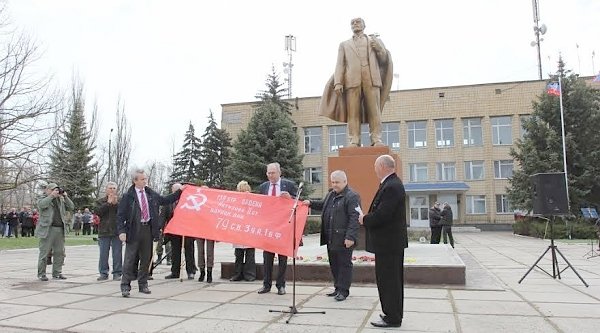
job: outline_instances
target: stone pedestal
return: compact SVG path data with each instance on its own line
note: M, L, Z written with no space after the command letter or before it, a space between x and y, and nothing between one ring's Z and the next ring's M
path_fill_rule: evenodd
M401 162L397 154L391 152L389 147L385 146L383 147L353 147L341 148L338 150L339 156L328 157L328 163L327 178L334 170L342 170L347 174L349 186L360 194L361 200L361 209L366 213L379 186L379 180L374 171L374 164L377 157L386 154L391 155L396 161L396 171L399 177L401 177ZM365 250L365 232L363 227L360 227L359 240L356 248L360 250Z

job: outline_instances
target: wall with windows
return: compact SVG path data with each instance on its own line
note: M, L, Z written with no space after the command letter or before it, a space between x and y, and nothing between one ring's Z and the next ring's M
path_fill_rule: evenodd
M513 212L506 197L506 187L515 167L509 151L523 134L521 123L531 112L532 101L545 90L545 81L513 82L392 91L382 113L382 140L403 160L400 175L404 182L443 182L456 181L468 183L470 190L458 196L460 222L473 223L489 223L513 221ZM348 145L347 125L318 115L319 96L288 100L293 106L293 117L299 137L299 147L304 154L305 181L314 187L313 198L322 198L329 187L327 157L337 155L337 150ZM235 138L241 129L245 127L253 111L253 103L222 104L222 126ZM370 145L369 127L364 123L361 127L361 141L363 145ZM429 193L432 200L437 194ZM364 172L374 172L370 169Z

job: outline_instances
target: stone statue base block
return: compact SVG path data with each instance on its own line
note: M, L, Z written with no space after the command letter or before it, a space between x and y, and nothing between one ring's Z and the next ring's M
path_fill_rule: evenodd
M417 285L466 285L466 265L452 247L448 245L436 245L411 243L405 251L404 274L405 283ZM299 248L299 257L303 259L297 260L296 273L296 281L317 282L328 282L332 281L330 266L327 260L327 253L325 247L318 247L316 245L307 249ZM355 261L353 268L353 283L376 283L374 261ZM221 262L221 279L228 279L234 275L234 262ZM364 256L374 259L374 255L365 251L354 251L353 256L357 258ZM257 263L257 273L256 277L259 282L263 279L263 267L262 263ZM290 259L286 273L286 279L291 285L292 273L292 264ZM273 272L275 278L277 271L277 260L275 260ZM321 261L316 258L323 258Z
M362 210L366 213L379 186L380 181L377 177L374 170L374 163L378 156L386 154L391 155L396 161L396 167L397 173L400 178L402 169L401 162L397 154L393 153L388 146L382 146L378 147L353 147L341 148L338 150L339 156L328 157L328 165L327 180L329 180L329 175L336 170L342 170L347 174L349 186L360 194ZM359 241L357 245L357 250L365 250L365 230L361 226L359 234Z

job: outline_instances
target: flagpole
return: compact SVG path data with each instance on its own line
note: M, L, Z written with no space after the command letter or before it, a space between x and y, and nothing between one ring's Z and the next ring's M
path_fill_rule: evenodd
M564 116L563 103L562 86L561 77L561 73L559 73L558 78L560 96L559 94L561 125L562 139L563 161L563 165L565 181L567 201L568 205L568 209L570 210L569 190L568 179L567 163L566 154L565 133Z

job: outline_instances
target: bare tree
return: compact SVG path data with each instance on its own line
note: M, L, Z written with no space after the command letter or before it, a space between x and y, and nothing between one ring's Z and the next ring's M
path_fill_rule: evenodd
M169 180L169 176L171 173L171 168L163 162L157 161L148 162L144 169L147 171L148 181L148 185L154 190L159 193L168 192L169 190L168 186Z
M118 193L124 193L125 191L131 184L129 176L129 164L131 149L131 128L128 122L125 112L125 108L120 99L119 100L117 105L116 118L116 133L112 146L110 160L112 164L110 167L112 175L108 177L117 183Z
M61 94L51 86L51 77L41 77L35 71L35 63L39 58L39 50L35 43L28 38L25 34L15 31L8 25L4 0L0 4L0 195L6 196L8 190L19 189L23 185L45 178L42 166L45 158L38 158L46 153L46 149L56 133L57 129L53 120L64 120L62 112L63 108Z

